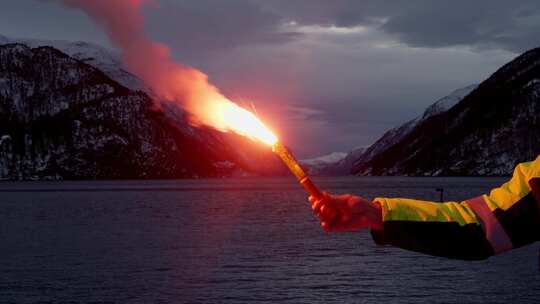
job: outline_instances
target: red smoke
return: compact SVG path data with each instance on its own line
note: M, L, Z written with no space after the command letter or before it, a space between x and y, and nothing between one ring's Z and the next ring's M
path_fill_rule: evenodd
M124 62L130 71L139 77L149 86L153 89L160 99L179 103L195 117L194 124L205 124L226 132L232 129L223 111L215 111L219 109L239 108L221 94L217 88L208 83L206 75L195 69L175 62L171 59L169 46L154 41L144 32L144 22L140 9L146 4L152 4L156 1L144 0L62 0L67 6L83 10L96 24L105 29L108 36L112 43L121 50Z

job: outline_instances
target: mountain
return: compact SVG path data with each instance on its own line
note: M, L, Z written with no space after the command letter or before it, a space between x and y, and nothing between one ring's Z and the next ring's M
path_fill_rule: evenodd
M465 97L478 87L477 83L463 88L458 89L452 92L448 95L438 100L427 108L422 115L422 116L417 118L416 121L419 122L423 121L431 117L447 111L461 101Z
M456 95L467 95L462 98L444 99L430 107L423 116L388 132L356 160L351 172L360 175L418 175L437 176L470 175L493 176L509 175L517 163L533 159L540 153L540 49L533 49L523 54L504 66L468 94L470 87ZM456 100L460 101L451 107ZM448 110L444 110L447 106L451 106Z
M141 90L151 94L151 89L143 84L141 79L126 70L122 62L120 52L95 44L82 41L47 40L11 38L0 35L0 44L14 43L23 44L31 48L35 48L43 46L49 46L59 50L73 58L92 66L100 70L109 77L127 88L134 90Z
M359 164L368 163L375 157L402 140L420 125L427 120L448 110L460 101L478 86L476 85L471 85L454 91L448 95L438 100L427 108L422 114L414 119L409 121L398 127L392 129L383 134L383 136L372 145L366 149L361 153L355 152L356 156L350 163L348 169L350 174L352 169L359 166Z
M409 121L398 127L392 129L384 133L382 137L369 147L362 147L354 149L341 158L333 162L327 162L323 164L314 165L311 161L305 164L311 173L318 175L345 175L350 174L352 169L360 163L366 163L374 157L387 149L401 140L406 136L425 120L448 110L456 104L477 87L477 85L471 85L454 91L448 95L438 100L427 108L422 114L414 119Z
M121 178L167 178L213 176L229 176L235 174L244 174L250 170L248 158L255 154L265 159L272 153L261 153L256 146L237 136L227 135L211 130L191 127L181 109L157 109L147 92L134 76L124 71L114 57L107 57L107 50L84 44L63 44L76 58L50 46L36 46L31 43L9 43L13 40L0 38L6 44L0 45L0 179L76 179ZM231 142L242 145L246 148L240 154Z
M315 175L324 174L326 169L333 166L338 162L343 160L347 155L347 153L339 152L332 152L332 153L314 158L302 160L300 160L301 165L305 167L309 173Z

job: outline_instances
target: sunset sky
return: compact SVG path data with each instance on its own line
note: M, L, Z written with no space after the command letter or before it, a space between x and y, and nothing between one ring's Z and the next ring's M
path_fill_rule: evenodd
M390 5L388 1L328 0L160 0L151 2L145 9L146 30L151 37L170 46L175 60L196 67L209 75L210 80L228 96L242 103L253 102L259 112L301 157L311 157L335 151L346 152L355 147L369 145L388 129L415 117L427 106L456 89L482 81L502 65L524 51L540 45L540 3L536 1L395 1ZM105 34L80 11L65 8L54 0L19 0L0 2L0 34L10 37L88 41L111 47Z

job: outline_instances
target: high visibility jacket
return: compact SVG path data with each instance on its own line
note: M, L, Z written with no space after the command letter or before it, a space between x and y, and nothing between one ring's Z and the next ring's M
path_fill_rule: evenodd
M487 194L464 201L439 203L400 198L375 198L382 208L383 230L372 230L372 236L377 244L388 244L411 250L438 256L469 260L485 259L490 256L540 240L540 154L535 161L520 164L516 167L511 180Z

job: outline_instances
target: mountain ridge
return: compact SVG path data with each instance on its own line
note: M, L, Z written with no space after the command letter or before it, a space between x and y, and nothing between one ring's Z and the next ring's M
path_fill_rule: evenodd
M380 153L398 142L411 132L418 124L430 117L446 111L457 103L478 86L474 84L453 91L446 96L439 99L429 106L419 115L415 118L387 131L377 140L371 146L357 148L347 153L345 157L333 163L322 164L315 166L308 162L306 165L312 173L320 175L344 175L349 174L353 167L362 162L367 162Z
M101 70L49 46L30 47L24 44L11 43L0 46L0 156L0 179L64 179L167 178L227 176L251 171L245 165L246 161L228 142L228 138L235 136L210 129L191 127L183 115L176 116L176 120L171 120L171 115L156 108L152 99L143 91L130 89L112 79Z
M50 41L26 39L20 41L0 36L0 175L0 179L69 178L154 178L220 176L255 174L284 174L283 167L271 153L234 134L225 134L209 129L192 127L183 109L164 102L159 110L155 107L151 89L143 85L138 78L125 70L118 54L103 47L84 42ZM388 131L371 146L356 149L348 153L304 161L312 174L337 175L352 173L358 175L509 175L515 164L532 158L540 151L539 127L540 99L540 49L533 49L519 56L499 69L478 86L474 85L459 89L438 100L416 118ZM100 167L98 162L111 163L105 158L113 151L122 151L126 159L118 159L119 170ZM63 50L46 44L56 45Z
M473 176L505 176L510 174L517 163L534 159L540 151L540 95L540 49L537 48L526 52L500 68L454 106L423 121L404 137L395 143L368 160L358 159L350 172L359 175L407 175L452 176L458 175Z

